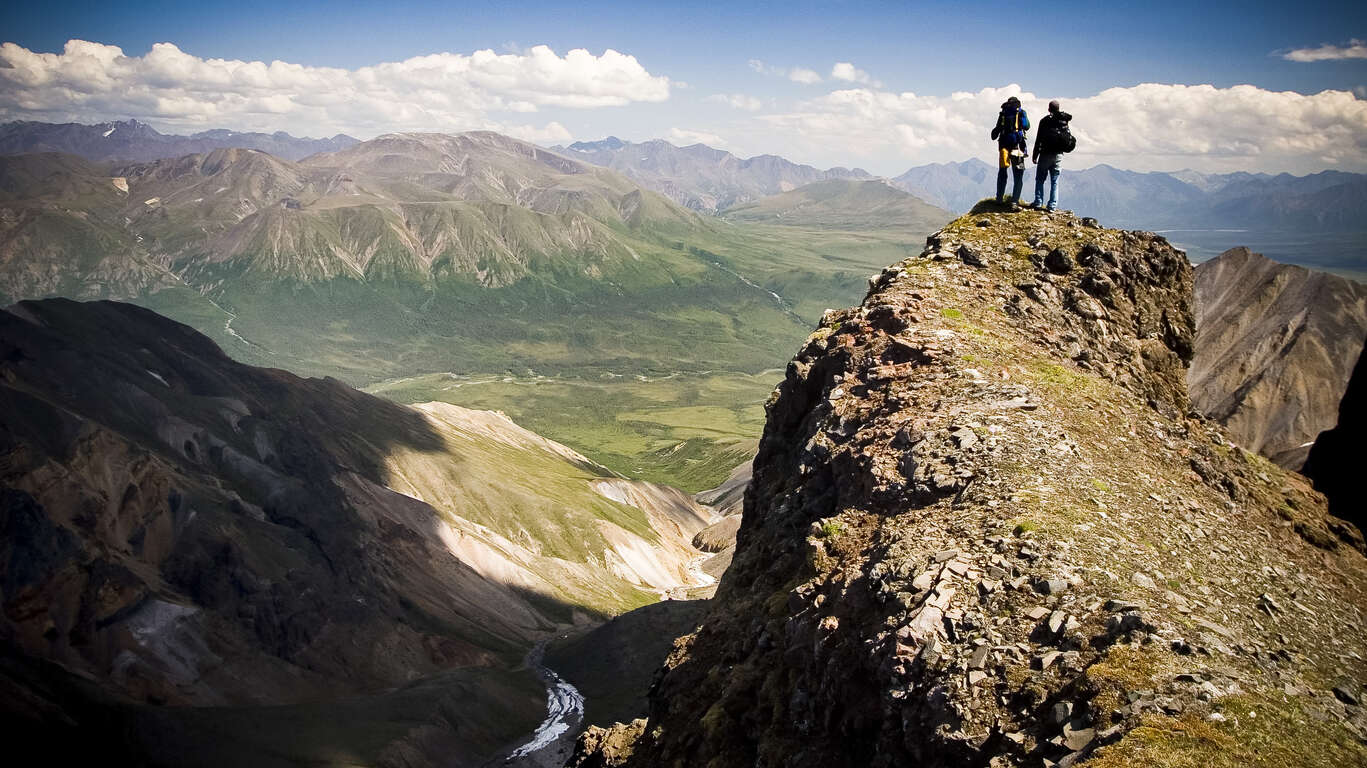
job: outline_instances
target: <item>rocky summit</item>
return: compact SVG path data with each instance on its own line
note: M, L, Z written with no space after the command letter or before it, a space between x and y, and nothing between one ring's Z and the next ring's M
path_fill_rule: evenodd
M1359 765L1367 761L1367 716L1361 705L1367 670L1367 560L1358 530L1327 514L1324 500L1305 479L1233 444L1224 429L1191 409L1185 382L1193 351L1192 269L1184 253L1153 233L1114 231L1068 214L978 209L931 235L923 252L875 274L861 307L827 312L766 404L767 423L745 500L734 560L697 630L678 639L651 689L648 719L585 733L572 764L582 766L886 766Z

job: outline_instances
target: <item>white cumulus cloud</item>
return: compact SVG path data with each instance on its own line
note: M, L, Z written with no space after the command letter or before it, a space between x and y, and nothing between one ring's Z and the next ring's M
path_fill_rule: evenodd
M1281 54L1284 59L1291 61L1304 63L1334 60L1367 59L1367 41L1354 39L1343 45L1324 44L1313 48L1302 48L1290 50Z
M869 83L871 79L867 72L857 68L850 62L837 62L832 68L830 75L832 79L858 83Z
M1064 111L1071 112L1079 149L1069 158L1077 168L1102 162L1139 170L1175 170L1187 167L1208 171L1311 171L1328 167L1367 171L1367 102L1346 91L1325 91L1315 94L1270 91L1248 85L1219 88L1209 85L1144 84L1132 87L1112 88L1084 98L1062 98ZM994 146L988 135L1002 101L1018 95L1035 121L1044 115L1048 97L1032 95L1015 84L942 97L867 88L838 89L783 113L760 115L757 136L784 137L787 152L811 162L876 162L883 172L893 173L896 166L979 157L991 160Z
M599 56L578 48L561 56L545 45L510 54L481 49L470 54L440 53L353 69L308 66L280 61L265 62L196 57L169 43L158 43L142 56L128 56L117 46L71 39L60 53L39 53L9 42L0 46L0 117L92 121L131 116L165 124L318 131L339 130L367 134L396 130L514 129L488 117L495 112L532 113L542 107L589 108L664 101L670 96L669 78L651 74L632 56L608 49ZM564 128L552 122L537 130L559 135Z
M798 67L790 70L788 74L788 78L793 81L803 84L814 84L822 81L822 77L815 71L808 69Z

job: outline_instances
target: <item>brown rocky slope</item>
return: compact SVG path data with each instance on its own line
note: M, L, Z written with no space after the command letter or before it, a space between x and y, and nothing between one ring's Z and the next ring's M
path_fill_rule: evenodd
M1367 648L1361 628L1367 604L1367 561L1355 529L1331 517L1305 480L1231 444L1226 432L1190 411L1185 381L1194 336L1191 269L1184 255L1154 234L1106 230L1064 214L979 212L957 219L929 238L926 250L875 275L862 307L830 312L793 361L772 397L733 562L697 632L679 638L651 690L649 720L585 733L572 765L775 766L1358 765L1367 760L1367 719L1359 705Z
M1204 414L1224 425L1242 447L1261 453L1287 469L1299 470L1307 458L1309 447L1319 433L1334 426L1338 406L1367 334L1367 286L1339 276L1275 262L1245 248L1234 248L1195 268L1197 340L1188 380L1194 405Z

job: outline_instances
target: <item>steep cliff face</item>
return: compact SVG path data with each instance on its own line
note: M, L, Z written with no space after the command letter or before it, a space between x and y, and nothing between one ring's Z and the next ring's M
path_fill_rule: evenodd
M1362 470L1363 442L1367 435L1367 341L1362 349L1339 406L1335 426L1319 434L1309 452L1308 457L1301 471L1312 480L1316 489L1326 495L1330 512L1352 522L1361 530L1367 527L1367 505L1364 501L1360 475Z
M1334 426L1338 405L1367 333L1367 286L1335 275L1277 263L1245 248L1234 248L1196 267L1195 292L1198 336L1189 378L1193 403L1204 414L1224 425L1242 447L1262 453L1284 468L1298 470L1305 462L1309 446L1319 433Z
M679 639L651 691L649 720L584 735L576 764L647 766L939 766L1096 765L1247 764L1256 752L1299 764L1356 764L1367 758L1358 685L1367 673L1367 645L1360 631L1367 591L1367 561L1353 529L1325 514L1323 499L1298 477L1232 445L1221 428L1191 415L1184 383L1194 335L1190 264L1160 236L1102 229L1066 214L970 213L931 237L924 252L876 275L862 307L827 313L772 396L733 561L699 630Z

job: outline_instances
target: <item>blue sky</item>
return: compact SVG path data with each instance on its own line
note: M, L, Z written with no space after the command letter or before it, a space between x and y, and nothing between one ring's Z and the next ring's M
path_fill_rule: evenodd
M188 56L357 69L434 53L469 54L482 48L515 55L544 44L561 56L578 47L596 56L610 48L633 57L647 75L669 79L668 97L626 95L627 103L564 106L542 99L493 99L475 112L444 112L437 122L452 129L505 126L546 142L617 134L630 139L700 137L744 154L770 151L821 164L861 164L887 174L916 160L963 159L969 142L948 142L915 118L946 106L876 95L914 93L921 99L1016 86L1033 98L1089 99L1110 88L1148 83L1215 86L1218 90L1249 83L1262 91L1313 94L1329 89L1367 94L1367 58L1345 57L1306 62L1288 60L1279 53L1329 44L1346 49L1367 35L1367 3L936 3L810 2L706 3L544 2L384 3L312 2L78 3L9 3L0 13L0 37L32 53L59 52L70 38L119 47L129 57L144 56L154 43L171 42ZM263 113L214 111L231 128L264 128L272 116L291 132L378 132L386 126L349 119L337 111ZM1362 159L1318 151L1285 158L1265 146L1244 162L1233 145L1216 150L1212 170L1249 165L1265 170L1355 166ZM35 113L31 98L4 100L7 85L0 81L0 118L54 119L60 114L89 120L120 107L111 97L84 101L64 111L47 98ZM1214 113L1202 118L1210 131L1237 109L1287 110L1287 126L1298 120L1292 100L1204 99L1190 108ZM898 133L906 140L868 148L867 136L820 130L797 141L783 134L833 115L868 123L870 135ZM1339 122L1325 128L1352 146L1365 140L1355 107L1337 104ZM1145 148L1110 142L1096 134L1097 159L1142 168L1131 156ZM143 118L160 127L200 126L205 114L174 115L166 100ZM831 104L829 93L853 88L875 94L858 107ZM1187 149L1168 146L1151 167L1204 164L1182 162ZM861 83L831 77L837 61L868 74ZM1182 110L1193 94L1153 101L1153 109ZM821 82L793 82L794 69L810 70ZM1107 117L1099 102L1089 118ZM1141 116L1147 130L1161 124ZM395 130L418 124L395 121Z

